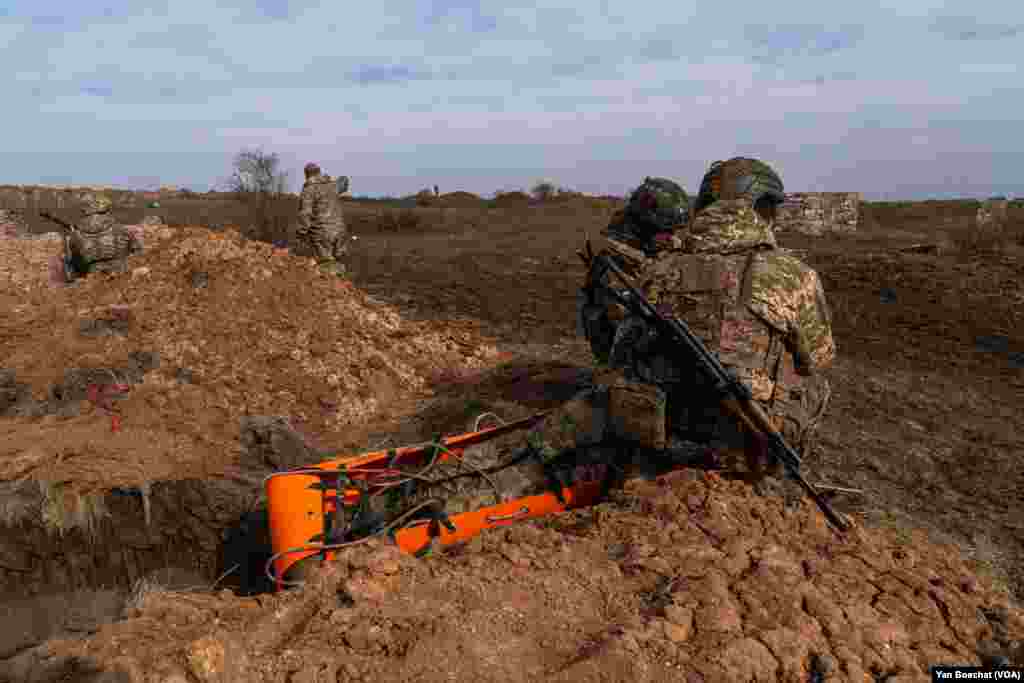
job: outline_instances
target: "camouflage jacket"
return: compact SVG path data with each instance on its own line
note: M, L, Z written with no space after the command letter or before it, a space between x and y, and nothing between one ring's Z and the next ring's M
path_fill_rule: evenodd
M716 202L697 215L686 233L662 242L652 258L620 244L614 246L641 290L661 312L684 320L712 351L748 385L758 400L768 401L781 390L800 383L800 378L830 365L835 355L830 312L818 274L796 258L776 248L771 226L758 218L745 200ZM616 346L624 346L628 329L618 329ZM655 381L658 374L676 375L672 368L652 368ZM622 357L622 353L613 348L612 357Z
M319 175L307 179L300 194L299 219L299 233L309 233L314 232L321 233L344 234L346 230L341 203L334 179L327 175Z
M117 223L113 216L109 212L88 213L78 222L77 227L80 232L89 235L99 235L110 231L114 229Z
M122 269L126 258L143 250L137 237L128 229L111 221L103 224L107 226L101 231L96 230L98 221L93 221L87 226L80 226L78 231L72 234L70 241L71 259L75 270L82 274L97 271L114 271ZM97 218L102 216L89 216L87 220ZM92 230L87 232L86 227Z

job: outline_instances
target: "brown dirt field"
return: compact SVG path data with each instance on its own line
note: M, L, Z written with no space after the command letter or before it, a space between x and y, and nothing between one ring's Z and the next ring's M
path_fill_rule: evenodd
M1024 584L1024 377L1024 257L1012 241L979 240L966 234L971 208L954 203L935 206L869 206L860 234L782 240L821 272L832 308L840 356L833 371L834 396L818 452L808 458L809 479L864 490L861 496L838 496L833 503L855 520L857 531L844 541L832 537L806 502L794 509L755 495L746 485L688 472L654 484L640 483L601 508L487 534L462 551L422 561L388 555L388 549L354 549L325 584L297 593L243 600L226 593L151 593L124 619L86 638L52 641L6 662L10 680L186 681L464 680L808 680L813 654L829 657L834 669L826 681L924 681L927 664L976 662L995 649L1020 665L1024 622L1017 606ZM174 384L135 387L140 413L125 405L123 443L98 457L80 449L71 461L116 480L136 438L163 449L140 472L167 477L178 467L214 476L216 468L192 452L211 453L238 439L237 418L246 411L312 416L301 430L317 445L361 449L386 439L399 444L466 429L476 416L490 410L508 420L568 399L589 377L591 357L575 331L576 290L584 269L574 252L605 221L613 208L568 203L536 208L409 210L407 221L376 219L382 209L355 207L352 283L360 312L384 302L399 312L403 325L435 344L444 330L458 331L465 347L491 342L502 354L463 364L454 345L444 362L417 371L424 383L358 424L341 425L316 415L321 395L300 393L308 383L298 365L227 373L232 364L210 362L211 387ZM126 283L68 291L31 298L15 293L4 304L17 320L2 328L3 353L39 391L85 357L74 331L79 311L134 296ZM57 471L32 464L75 443L108 443L106 416L85 406L80 416L3 418L3 429L47 434L43 449L22 449L0 457L8 473ZM281 285L238 314L265 327L286 316L299 326L300 312L339 292L289 260ZM204 331L179 321L164 329L159 305L183 296L166 287L133 302L154 318L132 328L152 351L166 328L196 338ZM230 340L233 329L210 324L220 345L238 361L274 344L252 337ZM191 289L155 251L142 257L180 290ZM236 288L249 281L246 269L225 264L222 278ZM358 352L381 342L377 336L350 337L345 348ZM55 324L69 333L52 343L43 334ZM291 391L295 400L265 398L275 391ZM105 337L108 364L120 348ZM172 436L191 438L174 451Z
M936 203L936 207L869 209L866 229L853 235L812 238L788 234L780 240L820 271L832 309L839 356L833 372L834 400L822 428L822 451L808 462L819 480L866 490L865 496L842 503L867 517L909 515L898 523L920 525L951 536L979 553L979 561L1005 572L1018 593L1024 586L1024 374L1024 248L1011 242L995 253L964 253L957 244L969 244L974 205ZM467 314L484 321L502 347L524 355L586 368L590 356L574 330L576 290L584 269L575 254L587 229L599 227L607 213L549 208L485 229L473 226L455 234L366 235L361 244L353 282L401 306L406 317L441 319ZM937 244L937 253L917 253L912 246ZM907 220L909 230L888 222L892 220Z

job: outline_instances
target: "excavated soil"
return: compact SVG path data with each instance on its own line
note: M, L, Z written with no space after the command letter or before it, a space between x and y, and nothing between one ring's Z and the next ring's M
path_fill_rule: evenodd
M378 542L350 549L299 591L256 598L152 590L136 598L125 620L104 627L88 640L56 640L7 662L9 680L36 681L76 680L161 681L571 681L809 681L876 681L925 681L929 665L981 663L986 656L1024 638L1024 616L998 587L973 575L953 547L935 546L917 535L909 546L890 532L870 532L859 525L840 541L807 503L787 510L779 500L755 496L745 485L687 471L649 482L634 482L611 501L589 510L490 532L459 548L420 561ZM1017 644L1010 654L1019 662L1023 654Z
M1024 383L1021 376L1024 261L1014 248L983 254L957 252L947 220L916 224L914 233L883 220L858 234L815 238L785 235L783 242L820 270L832 307L840 356L833 371L834 398L817 449L807 460L809 478L860 491L833 500L856 524L847 540L834 538L813 508L755 495L747 485L693 472L640 483L595 509L489 533L461 550L418 561L383 547L356 547L313 587L284 595L243 598L215 590L167 591L157 581L139 582L120 622L109 609L81 626L50 626L6 649L9 680L228 681L463 680L926 681L928 664L1008 661L1022 665L1023 620L1017 605L1023 585ZM214 531L248 508L261 472L284 465L244 445L238 422L246 415L285 415L308 439L291 460L320 457L325 449L408 443L468 428L486 411L508 421L566 400L590 379L589 353L575 331L576 291L583 269L573 251L605 221L610 210L565 206L446 215L443 224L360 232L352 263L354 288L317 274L308 262L229 236L224 244L192 229L178 242L147 231L147 253L132 262L133 273L65 288L46 285L46 262L26 240L0 240L2 264L19 262L34 275L7 275L25 290L5 293L1 356L32 395L7 380L10 414L0 425L25 446L0 455L7 477L19 478L25 509L56 509L54 487L76 480L104 489L112 513L100 525L105 554L133 545L117 533L134 534L146 548L130 570L136 578L173 561L176 547L211 553ZM98 408L81 389L96 368L114 369L131 390ZM358 371L374 349L413 380L378 384ZM317 334L350 328L353 315L366 333L336 332L343 350L315 365ZM85 547L88 528L80 526L59 541L40 525L37 545ZM343 384L382 398L374 415L338 388ZM406 332L399 350L367 310ZM338 324L321 323L324 300L337 307ZM13 582L39 558L23 554L20 574L0 569ZM296 338L309 355L286 356ZM338 387L323 381L327 367L339 375ZM214 566L206 559L201 576L210 582ZM42 634L62 638L34 648ZM96 568L89 587L102 589Z
M264 476L276 469L314 462L327 456L316 444L353 450L366 447L365 433L429 396L437 374L470 371L500 362L497 351L471 323L443 327L402 320L394 309L363 294L347 281L321 274L310 262L264 244L202 229L134 226L143 237L146 253L130 259L128 272L115 276L96 275L67 286L59 283L60 236L0 240L0 484L0 594L22 596L130 585L150 572L167 567L195 570L212 582L219 572L218 552L224 531L253 506ZM252 426L263 416L278 416L312 438L274 461L257 445L264 436Z

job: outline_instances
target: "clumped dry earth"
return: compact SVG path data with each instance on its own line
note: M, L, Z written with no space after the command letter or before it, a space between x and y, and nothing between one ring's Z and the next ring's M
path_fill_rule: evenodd
M236 681L451 680L925 681L928 664L980 662L996 654L1023 665L1024 618L1017 603L1024 585L1024 467L1023 256L1012 240L988 242L972 237L967 208L943 206L869 208L863 231L855 235L781 238L821 272L832 307L840 357L834 370L834 396L819 450L808 459L809 478L863 491L833 500L856 524L845 540L826 529L814 508L756 495L744 484L693 471L630 485L597 508L493 532L455 551L416 561L383 546L359 546L302 591L250 599L210 590L167 591L156 581L140 581L117 621L106 606L90 626L51 628L43 646L26 636L0 669L10 680ZM4 479L102 488L178 478L222 476L241 456L238 421L247 414L286 415L318 446L362 449L388 438L399 444L464 429L486 410L509 420L567 399L589 379L588 353L573 327L581 265L575 255L588 229L596 233L611 208L565 203L551 207L415 209L396 217L351 204L355 232L352 284L324 278L305 262L265 245L195 228L146 232L147 250L125 275L64 288L48 283L47 267L60 242L2 239L2 367L31 389L18 395L16 414L2 418ZM88 400L53 397L53 385L67 387L66 370L119 367L132 384L120 405L121 430ZM116 544L119 519L104 519L105 545ZM133 351L159 355L159 366L141 365ZM3 543L18 544L17 525L8 526ZM51 535L53 548L79 541ZM21 575L0 565L9 586Z

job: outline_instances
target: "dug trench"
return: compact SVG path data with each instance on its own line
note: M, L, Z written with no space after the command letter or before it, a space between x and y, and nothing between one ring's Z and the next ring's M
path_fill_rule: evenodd
M118 620L151 589L208 593L225 589L242 596L264 594L274 590L264 571L270 552L263 481L269 473L322 461L334 453L313 445L320 440L281 416L248 416L240 419L237 464L226 476L164 479L133 486L87 489L76 485L74 469L51 466L42 479L34 475L10 478L0 484L0 657L9 658L50 639L84 636ZM590 372L556 361L520 358L485 371L441 376L432 398L417 402L417 414L370 423L347 443L391 444L412 443L477 427L483 414L502 420L514 420L562 403L590 382ZM161 365L158 354L136 352L120 367L71 369L38 400L11 370L0 372L0 416L14 424L29 420L50 423L57 430L75 420L87 419L115 426L117 397L127 395ZM31 452L22 455L22 470L33 467ZM466 387L472 387L473 400L465 400Z
M229 589L244 595L269 591L272 587L261 571L270 554L262 501L262 480L270 472L321 460L327 455L310 448L284 417L243 417L239 437L242 454L237 470L229 476L214 478L185 478L148 482L135 487L83 490L75 485L73 473L62 476L59 463L48 479L25 477L0 483L0 660L51 638L87 634L120 617L139 593L154 585L181 590ZM83 394L110 384L96 384L105 374L140 381L143 367L67 372L65 382L52 388L46 401L21 400L6 409L7 415L24 415L45 420L74 417Z

